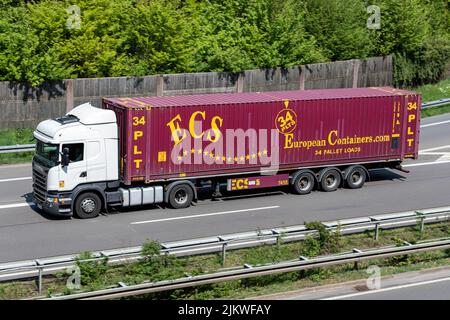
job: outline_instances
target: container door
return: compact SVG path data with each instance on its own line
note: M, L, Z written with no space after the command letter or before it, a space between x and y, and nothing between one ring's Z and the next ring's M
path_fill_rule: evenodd
M406 104L405 121L406 125L404 130L406 131L404 135L403 148L403 158L407 158L418 159L418 150L420 130L420 119L421 99L419 95L410 95L406 97Z

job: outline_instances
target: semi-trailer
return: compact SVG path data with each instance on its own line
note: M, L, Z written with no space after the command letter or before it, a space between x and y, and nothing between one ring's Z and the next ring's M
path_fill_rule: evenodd
M370 176L369 170L375 168L389 168L402 170L401 163L406 159L418 158L421 96L414 92L387 87L313 90L150 97L102 98L102 109L86 103L75 108L62 117L41 122L33 133L37 143L33 164L33 199L37 206L48 213L63 216L75 215L80 218L92 218L112 207L137 207L164 202L174 208L186 208L197 201L199 187L210 186L210 197L220 197L225 188L229 192L260 188L290 186L294 194L307 194L316 189L327 192L336 191L339 187L360 188Z

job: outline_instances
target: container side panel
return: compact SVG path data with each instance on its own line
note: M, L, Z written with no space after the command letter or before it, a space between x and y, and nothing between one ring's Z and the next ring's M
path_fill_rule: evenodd
M252 173L295 169L300 167L323 166L379 161L400 161L404 158L417 158L420 109L420 95L391 88L366 88L346 90L303 92L269 92L240 95L218 95L190 97L160 97L128 101L129 105L114 108L118 118L119 131L123 132L121 151L123 158L123 179L126 184L142 181L149 182L158 180L221 175L241 172ZM112 105L119 102L111 100Z

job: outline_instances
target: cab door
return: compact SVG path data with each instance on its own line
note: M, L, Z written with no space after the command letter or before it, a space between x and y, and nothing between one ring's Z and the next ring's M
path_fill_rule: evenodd
M85 143L77 143L68 143L62 144L61 148L61 152L67 147L69 150L69 157L70 163L66 167L61 167L59 179L59 191L69 191L74 189L78 185L87 182L87 169L86 152L86 148Z
M87 142L86 158L87 164L87 182L101 182L106 181L106 174L107 168L106 170L107 163L106 159L105 148L103 140L93 140Z

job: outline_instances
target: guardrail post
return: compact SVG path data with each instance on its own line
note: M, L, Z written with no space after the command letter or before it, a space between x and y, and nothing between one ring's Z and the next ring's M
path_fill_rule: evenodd
M375 228L375 233L374 240L377 241L378 241L379 237L379 227L380 229L379 223L376 223Z
M42 294L42 278L43 268L41 267L39 268L38 285L38 293L41 294Z
M359 261L355 261L354 264L354 270L358 270L359 268ZM356 253L362 253L362 251L356 248L353 248L353 252Z
M422 233L424 232L425 222L425 218L423 215L421 218L420 232Z
M222 246L222 266L225 266L226 258L226 250L227 244L225 241Z
M38 293L41 294L42 294L42 283L43 267L40 261L39 260L35 260L35 262L38 268Z

